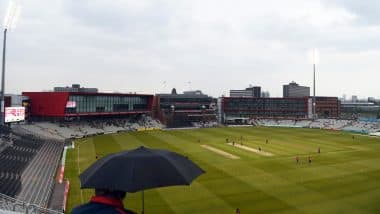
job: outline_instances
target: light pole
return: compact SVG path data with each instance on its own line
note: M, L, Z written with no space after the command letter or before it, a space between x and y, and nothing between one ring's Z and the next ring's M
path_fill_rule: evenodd
M313 120L316 119L317 119L316 112L316 87L315 83L316 69L316 61L318 58L318 57L316 58L316 53L314 48L313 50L313 93L312 106Z
M316 104L315 89L315 61L313 60L314 61L313 64L313 105L312 103L313 107L313 119L316 119ZM313 52L313 59L314 57L314 50Z
M1 125L5 125L5 75L6 55L6 44L7 34L8 30L15 27L16 20L18 17L20 12L20 8L17 2L11 0L9 3L9 7L8 7L4 21L4 29L3 46L2 67L2 71L1 92L1 121Z
M4 125L5 123L5 115L4 111L5 107L4 90L5 70L5 62L6 46L6 42L7 28L5 28L4 31L3 49L2 66L2 74L1 91L1 125Z

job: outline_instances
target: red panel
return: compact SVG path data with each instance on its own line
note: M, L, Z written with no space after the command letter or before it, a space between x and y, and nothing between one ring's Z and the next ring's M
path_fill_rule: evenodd
M62 92L23 92L22 94L29 97L31 105L31 109L30 116L51 116L55 117L74 116L79 116L102 115L118 115L148 113L148 114L152 112L153 100L153 95L130 94L110 93L84 93ZM148 97L148 109L140 111L126 112L109 113L105 112L89 113L67 114L65 116L65 109L69 96L70 95L80 95L97 96L101 95L112 96L120 96L135 97L133 96Z
M68 92L23 92L22 94L29 97L30 99L31 107L30 116L47 116L62 117L64 116L65 108L66 104L68 100L69 94Z

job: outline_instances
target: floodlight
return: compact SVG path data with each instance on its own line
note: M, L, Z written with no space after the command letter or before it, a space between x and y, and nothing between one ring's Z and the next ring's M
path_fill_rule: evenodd
M18 1L12 0L10 0L9 3L7 11L5 16L3 25L5 29L9 30L13 28L15 28L17 20L21 11Z
M9 3L4 20L3 26L4 28L3 46L2 65L1 86L1 92L0 116L1 120L0 121L0 125L4 125L5 123L4 105L5 103L4 95L5 83L5 74L6 54L6 47L7 35L7 31L10 30L15 27L16 22L20 13L20 9L19 4L17 0L10 0Z
M310 62L312 64L319 64L320 61L319 58L320 60L319 55L319 50L315 48L314 48L308 51L308 62Z
M312 51L312 55L313 69L313 102L312 106L313 114L313 119L316 119L316 84L315 80L316 72L316 64L319 63L319 53L318 49L314 48Z
M315 48L313 50L313 64L319 64L320 59L319 56L319 50Z

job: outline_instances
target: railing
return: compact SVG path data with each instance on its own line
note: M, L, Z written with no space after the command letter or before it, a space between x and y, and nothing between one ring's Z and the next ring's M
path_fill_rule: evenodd
M30 204L14 198L8 196L0 193L0 210L14 211L15 212L31 214L64 214L61 212L45 208L39 206L34 204Z

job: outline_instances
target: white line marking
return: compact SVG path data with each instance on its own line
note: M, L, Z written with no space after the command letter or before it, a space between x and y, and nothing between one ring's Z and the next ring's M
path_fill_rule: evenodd
M250 151L256 153L260 155L267 156L273 156L274 154L260 150L256 149L250 147L235 143L235 145L231 144L233 143L228 143L228 145L232 146L245 150Z
M200 145L204 148L216 153L228 158L233 159L240 159L240 157L234 155L226 152L224 151L211 146L205 145Z

